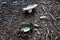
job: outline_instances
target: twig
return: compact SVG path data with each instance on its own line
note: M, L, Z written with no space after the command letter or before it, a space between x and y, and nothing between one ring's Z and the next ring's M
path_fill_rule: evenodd
M49 14L53 20L57 21L53 16L51 13Z
M9 27L11 24L13 20L14 16L15 15L13 15L7 27Z
M46 35L46 40L48 40L48 32Z
M48 40L48 37L49 31L47 27L46 39L47 40Z
M60 17L56 17L57 20L60 20Z
M53 40L52 37L53 36L51 32L51 40Z

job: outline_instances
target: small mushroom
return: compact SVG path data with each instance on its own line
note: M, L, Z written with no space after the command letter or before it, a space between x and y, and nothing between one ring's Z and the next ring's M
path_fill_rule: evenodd
M28 11L28 13L31 13L33 11L31 10L38 6L37 4L33 4L31 5L26 6L28 7L23 8L23 11Z
M40 16L40 19L46 19L48 17L46 16Z
M26 32L30 31L30 27L23 27L22 26L21 31Z

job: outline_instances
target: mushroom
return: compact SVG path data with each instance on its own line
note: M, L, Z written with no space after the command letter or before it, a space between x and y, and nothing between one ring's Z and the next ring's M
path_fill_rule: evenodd
M30 27L23 27L22 26L21 31L26 32L30 31Z
M28 11L28 13L31 13L33 11L31 10L38 6L37 4L33 4L31 5L26 6L28 7L23 8L23 11Z
M46 16L40 16L40 19L44 19L48 17Z

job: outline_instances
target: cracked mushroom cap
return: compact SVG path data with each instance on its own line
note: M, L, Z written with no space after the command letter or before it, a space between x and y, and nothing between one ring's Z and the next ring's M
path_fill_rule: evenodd
M38 6L37 4L34 4L30 5L26 6L28 7L23 8L23 10L30 10Z

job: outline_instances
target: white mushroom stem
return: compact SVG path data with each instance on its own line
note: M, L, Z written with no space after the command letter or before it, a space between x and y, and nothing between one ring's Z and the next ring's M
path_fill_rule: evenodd
M30 13L32 12L32 9L27 11Z

